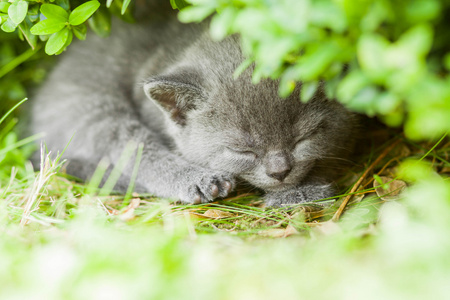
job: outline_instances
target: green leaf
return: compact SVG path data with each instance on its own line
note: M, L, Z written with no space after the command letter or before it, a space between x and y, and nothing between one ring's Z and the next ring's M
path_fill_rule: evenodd
M38 35L39 40L43 42L45 42L49 39L50 35Z
M444 65L447 70L450 70L450 53L447 53L444 57Z
M114 0L107 0L106 2L106 6L108 9L111 5L113 1Z
M48 55L52 55L56 53L62 49L66 43L67 40L69 36L69 30L68 28L64 28L64 29L57 32L51 35L47 42L45 47L45 51Z
M231 28L234 20L236 16L237 10L234 8L225 8L224 10L214 16L211 21L210 26L210 33L212 38L216 40L222 40L225 36L231 32Z
M115 15L116 16L120 19L126 22L130 23L134 23L135 21L132 13L132 9L130 9L130 6L134 4L132 3L128 5L130 5L127 10L123 13L122 14L122 9L124 4L124 0L114 0L114 1L109 8L109 11L111 15ZM102 5L99 10L106 7ZM97 11L96 15L98 13L99 12Z
M72 31L69 30L69 34L65 44L64 45L57 53L54 54L58 55L61 54L71 43L73 39L73 35Z
M394 111L400 106L401 102L400 98L393 93L385 92L381 92L378 96L375 102L375 106L377 110L378 113L385 114L389 114L389 113Z
M124 14L125 14L126 11L131 1L132 0L124 0L121 11L122 16Z
M215 7L209 6L191 6L182 10L178 15L178 17L180 21L185 23L194 22L199 22L201 21L210 15L215 11Z
M28 9L28 2L23 0L21 0L13 3L9 6L8 10L8 14L12 21L16 24L20 24L24 19L27 13Z
M69 17L69 23L74 26L79 25L83 23L92 16L96 10L100 7L100 3L95 0L84 3L73 10Z
M375 87L369 86L358 91L354 97L350 101L346 103L346 107L357 112L363 112L369 116L374 116L376 113L376 100L379 95L379 91Z
M92 18L90 18L88 22L90 27L97 35L101 37L105 37L109 36L111 29L111 15L108 9L107 9L103 6L96 12L98 13L94 14Z
M330 42L324 42L316 47L312 47L302 56L301 61L302 62L299 66L300 70L300 79L302 80L309 81L318 79L323 72L330 66L340 52L340 49L334 44Z
M20 41L24 41L25 40L23 35L21 31L19 30L17 33Z
M60 20L56 19L46 19L41 21L35 25L30 29L31 33L35 35L46 35L55 33L59 31L65 27L65 23Z
M430 51L433 41L433 29L428 25L420 24L413 27L403 34L397 42L398 46L403 48L412 53L416 53L417 55L422 56L426 55Z
M389 46L389 42L381 36L372 34L364 34L360 39L357 46L357 51L358 59L359 63L366 74L369 77L373 80L379 83L383 83L388 73L388 69L384 64L384 57Z
M0 13L0 24L1 24L7 21L8 17L8 16L9 15Z
M80 40L85 40L86 38L86 36L87 28L85 24L80 24L82 25L74 26L73 29L73 34Z
M65 22L67 21L69 16L68 12L61 7L57 5L49 4L43 4L40 9L43 15L48 19L56 19L62 21L60 22Z
M378 182L381 187L385 190L388 190L389 188L389 182L384 183L382 179L379 175L375 174L373 174L373 176L374 180Z
M313 97L316 92L319 85L320 84L316 81L311 81L313 82L303 82L301 86L300 98L303 103L307 102Z
M233 77L235 81L249 66L253 63L253 59L247 58L237 67L233 74Z
M341 80L341 76L335 75L335 76L331 78L326 80L324 83L324 89L326 96L330 99L335 99L338 86Z
M27 18L26 17L25 21L20 24L19 27L20 30L28 43L33 50L36 48L37 44L37 36L32 34L30 31L30 28L32 25L31 21Z
M285 98L289 96L294 90L296 86L296 84L295 80L289 79L285 79L283 76L282 79L281 78L280 83L278 93L280 97Z
M188 4L183 0L170 0L170 3L173 9L178 9L180 10L188 6Z
M17 24L16 24L9 18L2 24L1 29L5 32L11 33L9 32L14 32L17 27Z
M337 97L339 101L343 103L347 103L351 101L354 96L361 90L369 85L370 81L361 70L355 69L357 70L353 70L344 77L339 84L337 90Z
M64 10L68 11L70 9L70 5L69 0L56 0L55 3L59 6L63 8Z
M406 5L405 10L406 16L408 20L412 24L417 24L426 21L431 20L439 15L439 12L443 10L442 6L444 2L442 4L437 1L430 0L424 1L416 0L418 1L412 1L412 4Z
M9 8L11 4L8 2L0 2L0 12L4 13L8 13L8 8Z
M40 13L39 12L39 5L33 5L29 6L27 15L30 21L33 22L37 21L39 18Z

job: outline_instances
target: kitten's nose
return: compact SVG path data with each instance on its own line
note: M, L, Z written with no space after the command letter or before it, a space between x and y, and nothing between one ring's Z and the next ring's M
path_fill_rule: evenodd
M281 172L273 173L267 173L268 176L272 178L277 179L279 181L283 181L287 176L290 172L291 170L290 168Z
M289 157L286 153L282 152L272 152L267 155L265 163L266 171L266 175L279 181L283 181L287 177L290 172L292 168Z

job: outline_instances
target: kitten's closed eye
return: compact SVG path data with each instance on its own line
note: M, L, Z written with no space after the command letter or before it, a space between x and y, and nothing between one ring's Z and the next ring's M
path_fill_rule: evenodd
M308 133L298 137L295 139L293 144L292 144L294 149L300 146L309 142L318 134L325 128L325 124L326 123L322 122L318 125L318 127Z
M300 135L295 138L293 144L292 144L294 149L295 148L300 145L305 143L305 141L309 141L313 139L317 135L322 132L322 131L327 129L327 123L323 120L317 124L308 132L304 132Z
M257 158L257 154L254 152L250 150L246 149L242 149L230 147L227 147L225 148L232 152L236 154L240 155L248 159L255 159Z
M308 145L311 143L311 138L312 138L314 134L315 133L311 134L297 138L293 144L292 145L292 151L298 150L299 149L303 149Z
M308 138L302 137L297 139L296 139L294 143L293 144L293 148L297 147L299 145L302 143L304 143L307 139Z

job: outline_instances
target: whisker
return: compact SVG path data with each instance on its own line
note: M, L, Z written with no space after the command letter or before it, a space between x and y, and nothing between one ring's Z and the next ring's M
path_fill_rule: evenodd
M320 159L325 159L336 160L343 161L349 163L354 163L354 161L344 158L340 157L324 156L320 156Z

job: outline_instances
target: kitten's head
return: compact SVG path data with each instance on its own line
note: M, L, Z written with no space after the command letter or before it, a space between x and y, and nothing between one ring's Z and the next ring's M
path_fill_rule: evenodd
M299 99L299 87L289 98L283 99L278 96L278 81L264 80L256 85L251 84L251 69L236 80L232 80L232 72L236 66L229 66L227 73L222 69L225 62L220 62L213 66L207 66L200 64L194 67L178 69L170 74L149 79L145 85L146 95L159 106L167 118L169 131L173 137L180 154L188 160L198 165L231 173L242 178L255 186L268 191L288 189L311 177L323 177L334 171L331 162L342 160L347 149L351 148L351 137L354 117L336 102L327 100L320 90L310 102L302 103Z
M338 103L319 98L314 99L307 103L299 101L298 90L287 99L282 99L277 96L277 82L266 80L257 85L238 86L234 89L217 89L213 92L206 92L200 87L185 83L159 79L147 84L147 93L158 105L167 117L170 133L174 138L178 151L188 160L199 165L232 173L265 190L282 190L296 185L310 176L326 176L311 171L342 158L346 149L350 147L350 137L352 133L352 116L341 107ZM328 171L334 171L331 163Z

